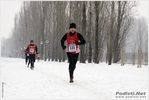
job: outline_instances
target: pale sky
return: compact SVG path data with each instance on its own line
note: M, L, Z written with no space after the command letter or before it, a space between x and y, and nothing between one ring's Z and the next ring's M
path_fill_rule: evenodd
M19 12L22 4L22 1L12 1L4 0L6 1L2 0L4 1L1 0L0 3L0 31L1 37L7 37L5 38L9 37L9 35L11 32L11 30L14 26L14 22L15 14Z
M149 13L149 6L148 8L149 4L149 1L148 0L146 1L147 0L143 1L144 0L140 1L139 2L140 5L138 6L138 10L142 16L148 17Z
M14 26L14 21L15 13L19 13L20 9L22 5L23 0L22 2L22 0L18 1L19 0L15 1L1 0L0 3L0 33L1 37L5 37L8 38L9 36L10 33L11 35L11 30ZM138 8L139 11L142 16L148 17L149 12L148 10L148 6L149 2L147 1L138 1L140 2L140 6Z

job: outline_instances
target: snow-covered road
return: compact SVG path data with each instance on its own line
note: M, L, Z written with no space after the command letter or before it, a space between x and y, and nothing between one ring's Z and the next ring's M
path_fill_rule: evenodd
M3 88L0 89L2 90L3 89L3 98L10 99L115 99L116 97L116 92L146 92L146 93L145 97L140 98L143 99L147 99L148 95L148 66L144 66L141 68L136 68L136 66L129 65L121 66L119 65L121 64L113 64L112 66L108 66L108 65L104 63L96 64L84 64L78 63L74 73L74 83L69 83L68 63L64 62L58 63L60 62L55 62L49 61L51 62L37 61L35 63L35 70L31 70L25 65L25 61L24 59L12 58L1 58L1 83L4 82ZM138 99L140 99L139 96Z

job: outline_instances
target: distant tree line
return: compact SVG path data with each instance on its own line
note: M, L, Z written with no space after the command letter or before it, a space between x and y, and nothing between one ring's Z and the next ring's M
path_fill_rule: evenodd
M41 59L48 60L63 62L67 59L65 52L61 47L60 40L65 33L69 31L69 24L73 22L77 24L77 31L81 33L86 40L86 44L81 47L81 52L78 60L82 63L88 62L91 63L98 63L103 61L104 54L106 54L106 61L109 65L119 62L121 58L121 49L125 49L127 37L128 35L134 33L131 31L135 30L135 25L140 23L139 22L134 24L136 14L134 9L137 5L137 1L23 1L23 3L20 12L15 15L14 23L14 27L12 30L12 35L5 42L10 45L7 48L12 55L23 57L23 49L26 48L31 39L37 44L39 53L41 54ZM149 44L144 44L147 46ZM138 43L141 45L141 42ZM137 33L141 33L142 31Z

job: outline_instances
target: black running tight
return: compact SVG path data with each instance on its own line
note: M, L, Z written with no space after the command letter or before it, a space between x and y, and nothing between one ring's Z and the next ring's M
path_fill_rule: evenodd
M75 54L70 54L72 53L67 52L67 56L69 61L69 72L70 78L73 78L73 73L76 67L76 64L78 59L79 53Z

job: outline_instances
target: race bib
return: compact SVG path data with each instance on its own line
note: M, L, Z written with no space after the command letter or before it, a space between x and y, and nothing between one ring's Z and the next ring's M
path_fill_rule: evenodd
M26 55L29 56L29 54Z
M76 50L76 44L69 44L69 52L75 52Z
M34 53L32 52L34 52L34 48L30 48L30 52Z

